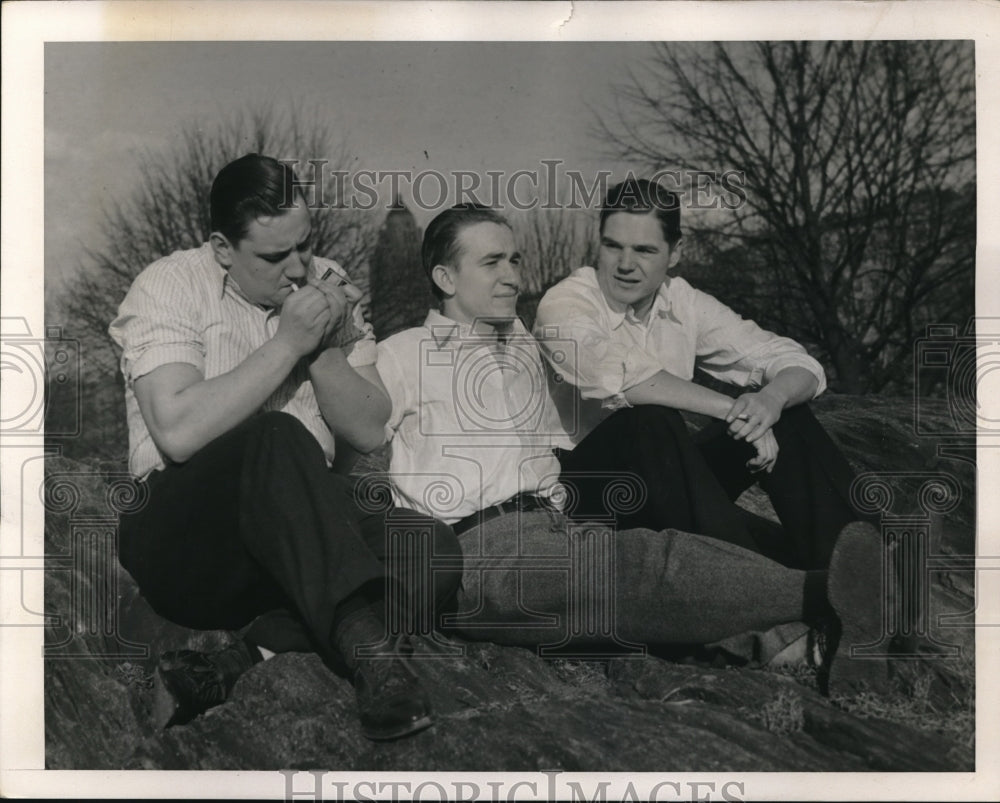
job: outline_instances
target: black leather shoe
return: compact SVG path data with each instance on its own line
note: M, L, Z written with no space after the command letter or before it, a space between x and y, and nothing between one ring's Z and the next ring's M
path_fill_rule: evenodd
M225 702L238 678L260 659L253 654L254 649L241 640L217 652L206 653L189 650L172 651L162 654L155 674L154 689L153 718L157 727L163 728L187 723L210 708Z
M372 740L383 741L398 739L424 730L434 723L429 700L418 678L398 655L387 655L380 657L360 659L353 675L353 679L363 736Z
M889 690L888 663L884 657L860 654L858 648L879 643L882 638L885 602L882 585L883 556L881 535L871 524L853 521L844 527L835 544L828 573L827 588L828 599L836 614L836 620L828 630L824 671L828 695L853 694L862 691L884 692Z

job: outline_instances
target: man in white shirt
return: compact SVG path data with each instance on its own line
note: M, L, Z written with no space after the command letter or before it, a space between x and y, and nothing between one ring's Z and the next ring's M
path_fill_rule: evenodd
M121 348L130 439L130 470L142 483L148 503L120 521L120 559L155 610L176 623L200 629L247 629L239 642L217 653L177 652L162 655L156 675L160 724L179 724L224 701L241 673L270 652L313 649L354 681L363 733L371 739L395 739L431 725L430 703L416 678L392 651L366 658L356 649L383 642L386 574L407 577L406 566L387 567L386 542L393 518L359 511L348 479L330 471L337 439L364 453L380 445L390 405L376 371L374 337L355 304L360 296L338 264L312 255L310 214L290 168L269 157L249 154L220 169L210 192L212 236L201 248L176 252L148 266L134 281L109 331ZM423 516L439 551L459 551L449 527ZM446 598L459 577L439 573L438 592ZM406 589L413 594L412 606L424 596L420 589Z
M824 370L798 343L764 330L670 272L680 261L680 213L678 197L657 185L633 178L609 190L600 215L600 248L596 267L581 267L547 292L538 306L535 330L558 375L578 391L560 394L559 401L578 405L573 450L559 454L564 470L575 472L630 472L642 478L646 486L645 505L619 518L619 526L671 527L707 535L759 551L793 567L811 569L827 567L838 532L859 517L849 504L852 469L805 404L826 389ZM771 499L784 530L776 536L772 528L752 528L733 501L758 480ZM718 380L743 389L737 399L691 382L697 367ZM707 415L718 420L692 437L680 415L681 409ZM599 479L586 485L589 497L601 495ZM571 352L561 346L568 339L577 345Z
M747 631L762 631L787 622L820 620L835 613L842 648L833 652L828 688L847 692L863 683L878 688L886 681L884 661L850 659L846 644L874 642L880 629L878 546L867 525L851 525L839 536L829 571L801 571L787 568L758 554L714 539L668 530L633 529L615 532L607 517L580 525L566 517L580 502L573 493L574 477L562 476L551 448L566 436L546 389L545 371L539 350L516 317L520 259L511 228L497 212L471 204L448 209L429 223L421 258L442 311L431 310L424 325L401 332L378 344L378 369L393 405L385 433L391 444L390 473L396 502L452 524L461 544L465 563L454 623L459 635L524 646L558 645L573 635L585 645L588 638L616 648L713 643ZM574 560L595 545L588 570L576 572ZM593 622L594 612L606 612L613 621Z

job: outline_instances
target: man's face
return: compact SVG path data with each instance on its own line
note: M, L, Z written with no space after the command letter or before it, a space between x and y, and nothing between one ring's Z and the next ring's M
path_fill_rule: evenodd
M221 235L214 234L212 240L217 260L225 267L249 300L267 307L279 308L296 287L305 284L312 261L311 224L307 207L300 203L282 214L271 217L260 217L252 222L245 237L234 246Z
M512 230L507 226L490 222L484 222L465 227L458 234L458 256L455 267L447 267L445 311L454 320L471 325L478 320L488 324L507 324L516 317L516 303L520 286L520 253L516 250Z
M655 213L643 214L618 212L610 215L605 221L602 232L598 260L598 283L611 306L634 307L635 313L641 317L647 312L659 288L667 278L667 271L677 263L680 253L677 246L671 248L664 238L662 229Z

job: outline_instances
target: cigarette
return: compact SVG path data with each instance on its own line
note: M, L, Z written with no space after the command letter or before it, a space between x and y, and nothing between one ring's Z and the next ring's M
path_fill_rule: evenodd
M742 420L749 420L749 415L745 414L741 414L737 416L737 419Z

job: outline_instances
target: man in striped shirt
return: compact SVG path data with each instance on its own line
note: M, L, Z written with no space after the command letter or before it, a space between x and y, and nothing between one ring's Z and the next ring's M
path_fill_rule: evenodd
M144 482L150 499L141 511L121 517L120 558L156 611L180 625L204 629L247 629L235 645L212 655L183 651L163 655L157 675L159 714L167 724L185 721L226 698L240 672L272 652L312 648L354 681L364 735L374 739L394 739L427 727L432 721L427 695L396 653L358 659L358 646L384 643L385 575L410 576L402 565L386 570L386 533L393 515L368 515L357 509L348 479L330 471L337 439L364 453L380 445L391 405L376 371L374 338L356 306L360 294L337 263L312 255L310 214L288 165L252 153L222 168L211 187L211 238L199 248L174 253L152 264L137 277L109 330L121 348L130 439L130 471ZM438 553L459 553L451 528L425 516ZM457 575L439 575L436 594L442 601L454 591ZM399 595L409 603L424 598L420 590L407 587Z

